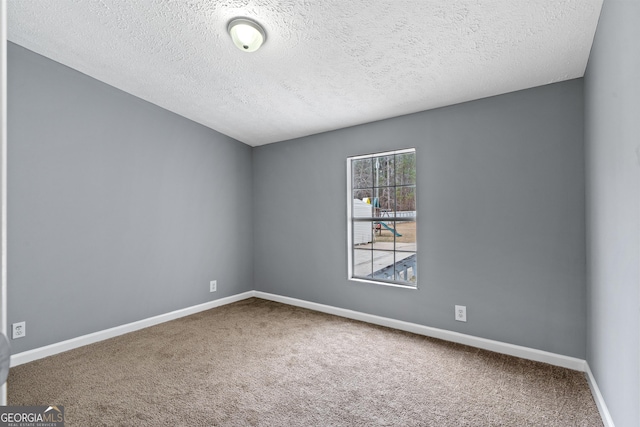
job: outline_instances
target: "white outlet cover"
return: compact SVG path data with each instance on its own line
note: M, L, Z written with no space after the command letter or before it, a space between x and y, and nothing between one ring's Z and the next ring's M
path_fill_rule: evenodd
M217 288L217 280L212 280L214 281L210 281L210 292L216 292Z
M24 321L12 324L12 339L16 339L25 337L26 335L26 322Z
M456 305L455 306L455 320L463 322L467 322L466 315L466 306Z

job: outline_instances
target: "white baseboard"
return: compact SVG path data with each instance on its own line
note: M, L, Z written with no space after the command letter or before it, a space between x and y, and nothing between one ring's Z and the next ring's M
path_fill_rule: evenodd
M42 347L16 354L11 356L11 367L19 365L131 332L210 309L253 297L282 303L387 327L492 351L525 359L585 372L590 387L605 427L615 427L604 400L599 390L594 377L586 361L584 360L530 348L477 337L460 333L355 311L259 291L250 291L149 318Z
M525 347L417 324L312 302L258 291L248 291L243 293L175 311L89 334L46 346L11 355L11 367L16 366L49 356L155 325L189 315L249 298L254 297L309 309L330 314L427 336L535 361L542 362L583 372L587 372L588 367L585 360Z
M615 427L613 421L588 364L585 360L530 348L477 337L459 333L364 313L282 296L258 291L254 292L255 297L278 302L378 325L453 342L517 357L529 360L541 362L574 370L584 372L604 425L604 427Z
M378 325L388 327L470 346L535 361L542 362L582 372L586 372L586 361L581 359L516 345L501 342L477 337L460 333L378 316L292 298L259 291L255 291L255 297L309 309L348 318Z
M604 427L615 427L613 421L603 397L598 387L594 376L587 362L586 364L586 372L587 380L596 404L602 419Z
M138 321L70 339L68 340L12 355L10 361L10 366L12 367L70 350L138 330L207 310L249 298L255 296L253 291L248 291L243 293L174 311Z

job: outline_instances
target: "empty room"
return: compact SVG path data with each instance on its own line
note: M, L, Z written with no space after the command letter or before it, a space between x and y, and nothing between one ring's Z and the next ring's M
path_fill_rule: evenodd
M41 419L57 426L127 425L262 426L640 426L640 25L640 2L635 0L435 1L155 0L9 0L2 3L2 305L0 425Z

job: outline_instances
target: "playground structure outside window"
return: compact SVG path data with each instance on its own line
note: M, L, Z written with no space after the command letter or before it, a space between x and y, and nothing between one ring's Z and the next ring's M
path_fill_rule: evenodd
M412 288L416 288L418 283L417 252L416 156L415 148L406 149L351 157L347 158L348 194L348 279L353 280Z

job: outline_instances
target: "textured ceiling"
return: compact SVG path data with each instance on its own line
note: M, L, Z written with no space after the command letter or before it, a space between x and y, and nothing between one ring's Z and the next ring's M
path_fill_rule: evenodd
M268 0L9 0L8 5L8 40L250 145L255 146L415 112L583 76L603 0ZM238 15L254 18L264 26L268 40L259 51L249 54L236 49L226 31L227 22Z

